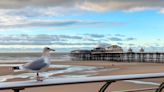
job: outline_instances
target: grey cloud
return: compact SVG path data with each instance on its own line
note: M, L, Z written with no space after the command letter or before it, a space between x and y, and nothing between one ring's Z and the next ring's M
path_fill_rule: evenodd
M131 38L126 38L127 42L128 41L136 40L136 38L129 37Z
M73 43L68 42L70 43L67 42L56 42L53 44L62 45L96 45L98 43L89 42L85 42L77 43L79 42Z
M42 35L37 35L32 38L33 39L37 40L38 41L42 40L43 41L61 41L74 40L79 40L83 38L81 36L67 35L50 35L40 34Z
M82 40L84 39L84 35L46 35L48 34L32 35L22 34L20 35L7 35L9 36L0 35L0 44L3 45L69 45L71 46L76 45L91 46L97 46L95 45L100 44L107 45L107 43L103 42L101 42L101 39L95 40L93 39L95 38L90 38L92 39L85 41L87 40Z
M21 21L20 23L6 24L5 23L0 25L0 27L8 28L19 27L56 27L54 26L59 27L65 26L80 25L89 25L101 23L102 22L91 21L87 21L73 20L59 20L61 21L53 20L38 20L30 21L24 20L23 22Z
M99 38L101 39L93 37L86 38L85 36L87 35L46 35L48 34L33 35L22 34L20 35L7 35L9 36L0 35L0 44L3 45L94 45L103 44L104 46L107 45L111 45L107 43L111 41L116 42L117 42L118 45L124 45L123 43L124 39L117 37L106 38L107 35L104 35L104 38ZM136 40L133 38L128 38L128 40Z
M115 36L120 37L125 37L125 35L119 34L115 34Z
M98 46L106 48L107 47L112 45L108 43L104 43L100 42L98 45Z
M83 37L83 41L99 41L92 38L84 37Z
M127 44L130 46L135 46L135 44L129 43L131 44Z
M122 39L117 37L111 37L110 40L113 41L122 41Z
M94 38L101 38L106 37L102 34L83 34Z
M5 10L5 14L12 16L16 16L20 15L18 16L29 17L39 17L56 16L71 15L75 15L77 12L80 13L83 11L80 11L77 9L73 7L67 8L67 10L65 10L65 7L47 7L43 8L35 7L24 7L26 8L16 9L7 9Z
M1 0L0 4L0 8L5 9L16 9L26 7L32 7L30 6L37 7L56 7L60 6L62 7L66 7L65 9L67 9L67 7L73 7L79 8L83 10L100 11L105 11L122 10L142 10L151 8L160 9L164 7L164 1L162 0ZM142 8L137 8L140 7Z
M57 36L62 38L69 39L77 39L78 40L84 38L81 36L76 36L64 35L59 35Z
M29 8L24 8L15 10L11 9L13 10L9 9L7 10L6 14L11 16L15 16L20 15L18 16L32 17L42 16L46 16L45 11L43 11L44 9L37 8L27 7ZM30 11L30 12L29 13L29 11Z
M44 34L36 35L30 35L22 34L20 35L14 35L4 36L0 35L0 44L3 45L50 45L54 44L58 42L63 43L67 43L68 40L79 40L83 38L80 36L63 35L48 35Z
M124 45L124 43L117 42L119 43L116 44L120 45Z
M162 9L163 6L164 8L164 1L162 0L109 0L93 1L94 0L86 2L80 7L83 9L95 11L109 11L120 10L135 11L140 11L148 9Z
M70 6L75 4L76 2L75 1L77 0L1 0L0 4L0 8L5 8L6 9L10 8L14 9L17 8L21 8L30 6L43 7L58 6L62 5L63 6Z

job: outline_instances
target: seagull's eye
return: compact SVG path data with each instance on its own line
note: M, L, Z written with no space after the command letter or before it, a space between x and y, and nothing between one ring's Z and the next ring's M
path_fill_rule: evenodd
M46 48L49 50L51 48Z

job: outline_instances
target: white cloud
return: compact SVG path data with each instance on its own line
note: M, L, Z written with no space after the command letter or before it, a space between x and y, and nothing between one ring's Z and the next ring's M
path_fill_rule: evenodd
M132 8L128 10L124 10L127 12L138 12L148 10L158 9L156 8L144 7L134 7L136 8Z
M164 13L164 9L163 7L160 11L160 13Z
M17 24L22 23L26 20L25 19L24 17L17 16L11 17L13 16L4 15L0 15L0 27L2 25L6 26L4 25L13 25Z
M43 9L39 8L33 8L27 7L29 8L15 9L17 10L13 9L0 9L0 27L2 28L19 27L40 27L40 26L44 27L48 27L53 26L55 27L75 25L88 25L102 23L102 22L86 20L85 21L79 20L60 20L44 19L43 19L39 17L46 16L54 16L59 15L63 13L64 15L66 12L64 13L64 9L62 8L47 8ZM35 18L30 18L32 17L37 17Z
M77 5L80 9L84 10L93 11L105 11L109 10L109 8L110 6L103 4L95 3L87 2L82 3L84 4Z
M1 0L0 5L0 25L3 24L11 25L14 24L18 24L31 18L32 17L38 18L45 16L66 16L69 14L77 14L82 13L88 11L104 12L107 11L115 11L120 10L118 11L134 12L139 11L150 10L154 9L159 10L160 13L164 13L164 0L11 0Z

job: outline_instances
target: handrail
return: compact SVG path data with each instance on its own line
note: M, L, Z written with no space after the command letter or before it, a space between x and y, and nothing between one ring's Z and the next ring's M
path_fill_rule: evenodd
M98 91L100 92L104 92L109 85L114 82L125 80L133 80L140 79L157 78L164 78L164 73L148 73L146 74L134 74L120 75L104 76L85 77L79 78L60 78L52 79L48 79L41 81L31 80L27 81L11 82L4 82L0 83L0 90L4 90L13 89L14 91L15 92L19 92L19 90L26 88L38 87L47 86L63 85L72 84L88 83L101 82L105 82L107 83L103 86L105 88L102 88ZM163 88L160 88L160 90L164 88L163 87L164 83L161 83L163 84L159 86ZM161 91L157 91L155 92L159 92ZM108 83L110 84L106 84Z

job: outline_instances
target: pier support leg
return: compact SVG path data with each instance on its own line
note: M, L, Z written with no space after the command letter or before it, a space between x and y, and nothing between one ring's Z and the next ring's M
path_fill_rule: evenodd
M105 91L111 83L116 82L114 81L107 81L101 88L99 91L100 92L105 92Z
M162 83L161 84L157 90L155 91L158 92L162 92L162 91L164 88L164 82Z
M20 90L24 90L24 88L20 88L16 89L12 89L13 91L14 92L20 92Z

